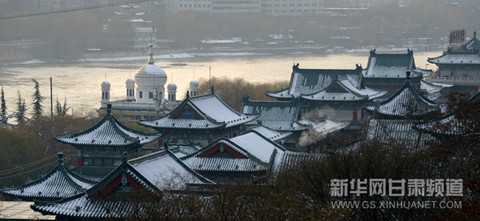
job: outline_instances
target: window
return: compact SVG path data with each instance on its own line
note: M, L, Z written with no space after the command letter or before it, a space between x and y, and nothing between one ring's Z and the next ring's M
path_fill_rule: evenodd
M149 99L153 99L153 92L149 92Z
M143 98L143 92L141 91L139 91L139 97L140 99Z

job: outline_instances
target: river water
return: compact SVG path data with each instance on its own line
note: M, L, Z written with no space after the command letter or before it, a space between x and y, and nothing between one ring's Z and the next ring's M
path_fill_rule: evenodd
M66 97L68 106L72 107L74 113L79 114L91 112L99 107L101 98L101 89L100 85L105 79L111 82L111 100L124 99L126 91L125 81L129 78L134 76L135 71L145 64L147 57L140 61L125 61L126 59L107 59L94 62L77 62L65 64L34 64L13 64L0 66L0 83L4 89L9 114L15 112L18 99L18 91L25 100L30 113L33 88L32 77L40 83L41 94L47 98L43 103L46 115L50 113L50 92L49 85L51 76L53 80L53 100L54 106L57 98L62 104ZM365 68L367 64L369 53L321 54L310 54L299 52L291 52L284 54L231 54L204 56L162 57L155 60L155 64L161 66L166 72L168 77L166 86L171 82L177 83L177 98L183 98L189 86L189 82L194 79L202 83L201 79L208 79L209 75L216 77L242 78L251 82L267 82L289 80L293 63L300 63L300 68L337 69L354 69L356 64L360 64ZM415 52L416 67L426 68L427 58L439 56L441 52ZM430 64L428 68L436 68Z

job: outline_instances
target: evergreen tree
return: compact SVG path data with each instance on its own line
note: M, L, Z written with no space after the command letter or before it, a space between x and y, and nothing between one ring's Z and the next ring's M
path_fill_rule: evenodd
M56 108L57 116L61 116L62 117L66 116L67 112L70 108L71 107L67 107L67 101L65 97L64 102L62 107L62 105L58 100L58 99L57 97L56 104Z
M33 103L33 111L34 111L33 115L33 119L36 119L42 115L42 111L43 105L42 107L42 102L44 98L40 93L39 84L37 80L33 79L32 80L35 84L34 88L35 90L33 94L32 93Z
M7 113L7 109L5 100L3 87L2 86L1 93L1 117L0 121L1 119L1 124L6 125L7 123L8 118Z
M27 110L25 104L25 99L22 99L20 92L19 90L18 93L17 110L16 117L18 125L25 123L26 117L25 118L26 110Z

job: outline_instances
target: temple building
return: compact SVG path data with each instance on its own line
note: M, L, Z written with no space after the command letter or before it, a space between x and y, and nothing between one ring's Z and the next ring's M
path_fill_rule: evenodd
M57 166L41 178L32 182L20 186L20 187L4 189L0 191L6 198L12 200L19 199L27 201L53 201L69 197L84 192L89 188L96 184L97 182L86 179L73 172L64 165L63 158L63 153L58 153L58 162Z
M111 113L111 105L107 104L107 113L97 124L86 130L72 135L58 136L55 139L60 142L72 145L78 150L77 165L76 172L86 176L98 179L102 178L116 167L121 164L123 153L126 152L128 159L139 156L139 148L146 144L156 141L160 136L160 134L148 134L130 129L119 122Z
M439 105L424 96L414 87L412 82L410 78L410 72L407 72L406 79L403 85L397 92L387 99L377 103L373 105L366 106L366 110L375 116L375 118L384 119L422 119L426 116L435 113L440 113Z
M413 50L408 49L406 54L397 54L377 53L375 49L370 51L367 68L363 72L363 85L375 89L388 91L392 94L403 86L405 79L405 72L409 71L412 73L410 77L412 84L415 88L419 89L422 78L429 76L432 72L428 70L421 69L416 67L413 54Z
M126 97L122 100L110 101L110 90L111 84L107 81L102 82L101 86L102 94L101 106L98 112L102 113L106 112L107 103L112 105L112 113L121 119L142 120L155 120L168 113L176 107L180 103L177 99L177 86L174 82L167 85L167 90L165 90L165 85L167 81L167 74L162 68L154 64L153 54L152 52L153 44L149 43L149 57L146 64L136 71L134 79L131 78L126 80ZM190 84L190 92L195 95L198 94L198 89L199 85L198 81L193 80Z
M480 40L477 39L476 32L474 32L473 38L466 43L458 47L450 47L440 56L432 58L428 58L428 62L437 65L438 69L430 79L430 83L435 83L453 85L442 96L447 97L448 93L452 91L467 92L471 93L472 95L478 91L480 86Z
M206 177L219 183L244 183L246 184L260 182L266 182L269 175L274 164L280 164L283 155L286 151L286 149L255 131L250 131L230 139L222 138L216 140L197 151L189 155L179 158L194 170Z
M209 185L214 183L198 174L189 168L168 150L164 150L127 161L126 154L122 162L110 173L97 184L88 189L85 193L78 194L55 202L36 202L32 207L33 211L38 211L44 214L56 215L57 219L64 220L74 219L79 220L118 219L141 218L142 213L138 211L147 212L146 209L159 209L159 206L166 206L164 205L152 204L156 197L162 197L161 191L180 191L179 195L184 191L189 189L189 184L203 184Z
M187 92L187 98L172 111L165 116L157 120L149 121L140 121L139 124L156 129L162 134L160 139L164 142L175 144L188 144L205 145L218 138L225 137L229 138L234 137L246 130L246 124L258 118L258 115L252 115L240 113L227 106L221 99L216 96L212 87L212 93L191 97Z
M267 96L278 99L281 101L287 101L296 98L300 99L300 115L305 119L316 121L321 118L325 118L336 121L356 121L364 118L363 107L374 99L383 96L386 92L365 87L363 83L362 67L357 65L357 69L345 70L317 69L301 69L298 64L293 66L293 70L289 88L274 92L266 92Z
M300 107L300 99L295 99L291 101L251 101L247 96L243 100L243 104L242 111L244 114L259 115L257 119L248 123L249 126L260 125L266 129L256 129L260 132L268 133L267 129L272 130L289 136L282 136L278 143L290 150L298 150L298 140L302 132L311 128L311 122L307 121L301 122Z

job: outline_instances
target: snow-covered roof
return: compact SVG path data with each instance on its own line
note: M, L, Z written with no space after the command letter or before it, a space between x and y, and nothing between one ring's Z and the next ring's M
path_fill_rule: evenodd
M273 130L282 131L299 131L306 130L310 126L302 124L297 121L299 113L300 106L299 105L299 100L295 100L287 102L281 101L250 101L248 97L243 99L243 105L242 112L245 114L261 115L256 119L256 122L251 122L248 124L258 124L264 126Z
M435 111L439 111L438 105L434 102L420 94L412 85L408 77L406 83L394 94L389 98L375 105L366 106L366 110L380 114L386 118L403 118L408 115L417 117L425 115Z
M61 142L77 146L77 145L88 146L129 146L138 144L142 145L153 141L159 138L160 134L147 134L128 128L119 122L111 113L111 105L108 105L107 113L99 122L89 129L72 135L62 136L57 136L55 139Z
M156 186L152 184L149 180L139 173L130 165L124 159L123 163L98 183L89 189L84 193L75 195L55 202L49 203L36 202L32 207L33 210L47 214L81 218L83 219L104 218L120 218L134 214L139 205L124 199L133 196L113 197L106 197L110 195L123 194L127 195L135 191L137 196L141 190L151 193L157 192ZM129 189L129 191L114 191L123 188Z
M302 95L306 95L316 93L324 89L337 79L338 76L351 75L356 76L354 75L360 76L363 69L359 66L355 69L348 70L332 69L300 69L297 64L293 68L293 70L290 81L290 85L288 89L284 89L276 92L267 92L266 94L271 97L276 98L296 98Z
M209 144L200 150L188 156L181 158L184 162L196 171L220 171L241 172L264 171L270 168L272 162L277 154L283 154L285 149L262 135L255 131L251 131L242 135L229 139L221 138Z
M4 194L16 198L20 198L24 200L44 200L42 201L56 200L72 196L81 193L85 191L96 183L78 176L63 165L63 154L59 154L59 164L47 174L40 179L16 188L4 189L0 191Z
M186 184L212 184L213 182L203 177L188 167L171 152L168 150L157 152L144 156L130 160L129 164L142 175L160 190L177 190L186 188Z
M363 76L365 78L405 78L405 71L411 71L416 69L413 55L413 51L408 50L406 54L377 54L375 50L371 50L367 68ZM422 73L412 72L412 78L414 78L422 75Z
M337 79L324 89L316 93L309 95L303 95L302 98L307 100L326 101L335 101L339 102L343 101L347 102L354 101L365 101L380 97L386 94L388 91L379 91L368 88L363 89L359 87L357 83L353 78L346 76L339 76Z
M349 122L337 122L329 120L325 120L325 121L318 123L313 126L313 129L318 132L325 134L328 134L342 129L348 126L349 124Z
M274 130L268 128L263 126L257 126L257 127L250 129L259 133L265 137L275 142L276 141L284 139L289 136L292 135L292 132L281 132Z
M250 115L237 112L228 106L213 93L192 97L188 97L174 110L162 118L152 121L144 121L138 122L142 125L159 129L162 128L168 128L175 129L179 128L188 129L207 129L224 127L227 128L244 124L254 120L259 116L257 115Z
M477 50L477 52L454 52L450 50L438 57L432 58L428 58L427 61L431 63L438 64L476 64L476 65L480 64L480 55Z
M409 120L401 120L379 119L371 119L368 123L366 131L365 143L373 140L381 142L387 144L391 147L395 145L404 145L411 148L425 147L426 143L435 139L434 137L427 133L423 133L418 130L414 128L415 124L415 121Z

